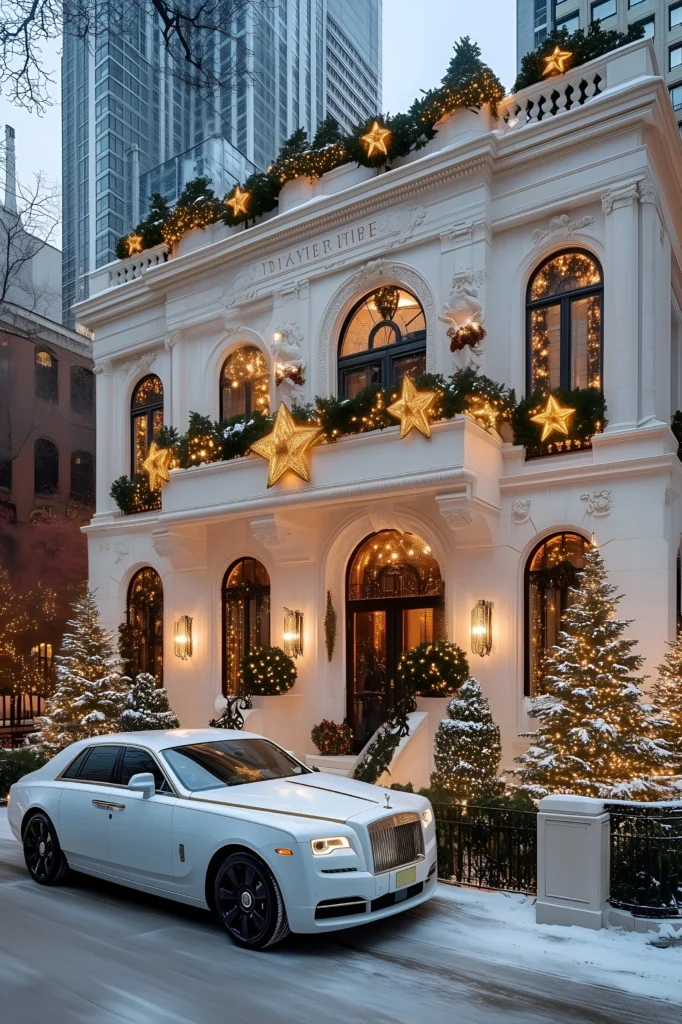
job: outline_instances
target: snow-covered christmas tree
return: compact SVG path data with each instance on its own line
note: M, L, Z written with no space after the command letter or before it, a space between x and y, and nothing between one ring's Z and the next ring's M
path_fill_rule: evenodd
M68 632L64 634L60 654L55 657L57 682L54 693L46 702L45 714L41 719L41 728L36 738L47 754L54 754L72 742L92 736L118 731L128 683L120 674L118 657L114 654L113 636L101 627L93 593L85 587L73 606L73 617L67 624Z
M651 689L651 697L656 709L656 716L661 737L668 742L671 756L672 770L675 774L682 774L682 633L676 640L668 645L669 649L664 658L664 662L658 666L658 676Z
M170 706L166 690L157 685L155 678L150 673L139 673L135 679L126 698L121 718L120 729L125 732L134 731L168 729L178 728L180 723Z
M462 684L455 697L447 705L447 718L440 722L435 739L434 755L435 771L430 778L433 789L447 791L457 802L468 803L501 795L505 785L498 777L501 755L500 729L493 720L489 704L476 680L471 677Z
M522 787L536 798L552 793L574 793L594 797L633 799L654 799L666 793L665 781L656 782L656 776L670 775L668 750L658 735L650 707L642 702L641 677L636 674L642 667L642 657L633 652L637 642L622 635L631 622L614 617L620 597L609 583L601 555L596 546L587 553L584 568L577 576L577 586L571 589L571 600L563 616L557 645L548 653L541 694L531 700L530 715L540 723L527 752L517 759Z

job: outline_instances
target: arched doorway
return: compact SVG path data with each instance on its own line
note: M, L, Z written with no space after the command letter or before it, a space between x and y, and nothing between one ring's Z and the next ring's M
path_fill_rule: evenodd
M244 557L232 564L224 575L222 593L223 621L223 695L228 696L242 693L241 661L243 657L255 648L270 645L270 580L266 569L256 558Z
M432 640L441 634L444 586L439 567L429 545L416 535L395 530L386 530L368 537L356 550L349 564L347 579L347 717L354 729L358 750L363 746L403 696L396 678L397 665L403 653L422 642Z
M129 635L125 642L129 645L130 664L129 669L135 674L148 673L155 677L159 686L163 685L163 586L159 574L151 567L147 566L135 573L129 585L127 599L127 625Z

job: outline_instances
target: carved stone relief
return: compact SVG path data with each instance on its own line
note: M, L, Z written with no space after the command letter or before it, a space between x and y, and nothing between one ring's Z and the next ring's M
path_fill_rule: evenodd
M558 237L564 238L593 224L595 218L591 216L585 216L576 220L572 220L569 215L565 213L551 218L547 229L536 229L532 235L532 241L535 246L549 238Z
M590 493L584 493L580 495L580 499L585 503L585 510L587 514L597 517L609 516L613 502L612 493L610 489L596 489Z

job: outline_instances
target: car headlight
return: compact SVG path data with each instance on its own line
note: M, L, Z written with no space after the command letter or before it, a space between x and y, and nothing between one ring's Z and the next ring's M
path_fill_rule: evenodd
M423 824L425 828L431 824L433 820L433 814L431 808L426 808L428 809L423 810L421 816Z
M311 848L314 856L325 856L331 854L340 849L349 849L350 845L349 840L345 837L333 837L331 838L311 839Z

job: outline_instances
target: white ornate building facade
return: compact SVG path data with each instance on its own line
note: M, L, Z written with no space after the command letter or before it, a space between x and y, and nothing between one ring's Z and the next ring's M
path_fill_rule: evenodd
M249 723L302 755L313 755L310 728L322 719L349 720L365 740L396 699L396 666L402 650L443 634L464 648L502 730L505 766L526 746L527 702L543 646L552 643L568 585L592 537L599 545L650 672L661 659L678 617L682 471L669 419L682 403L682 165L679 133L650 43L641 41L553 80L556 100L543 115L543 83L503 102L497 121L485 111L454 114L430 144L386 173L345 165L313 183L299 179L284 187L278 212L245 231L216 227L187 236L169 259L162 247L105 268L91 279L91 298L77 307L77 318L95 331L98 430L97 513L88 529L91 580L106 625L113 630L129 616L146 637L148 665L162 675L173 707L186 726L203 726L238 685L238 658L256 644L282 644L285 608L302 612L302 648L295 687L285 696L259 698ZM171 471L159 509L123 516L108 495L113 479L132 472L160 422L185 431L191 411L218 418L336 395L351 397L367 382L398 383L405 372L449 374L469 362L522 397L546 375L552 387L603 386L609 424L590 443L532 459L521 446L463 415L433 424L431 438L392 427L344 437L310 451L310 483L289 473L268 489L266 462L256 455ZM428 778L432 737L444 701L421 701L395 779L423 784ZM472 609L482 600L489 603L492 647L484 657L472 653ZM453 355L447 330L473 319L485 323L486 339ZM192 618L192 657L175 657L174 625L183 615ZM325 641L325 613L330 600L339 624L330 660ZM275 380L282 361L300 369L304 384Z

